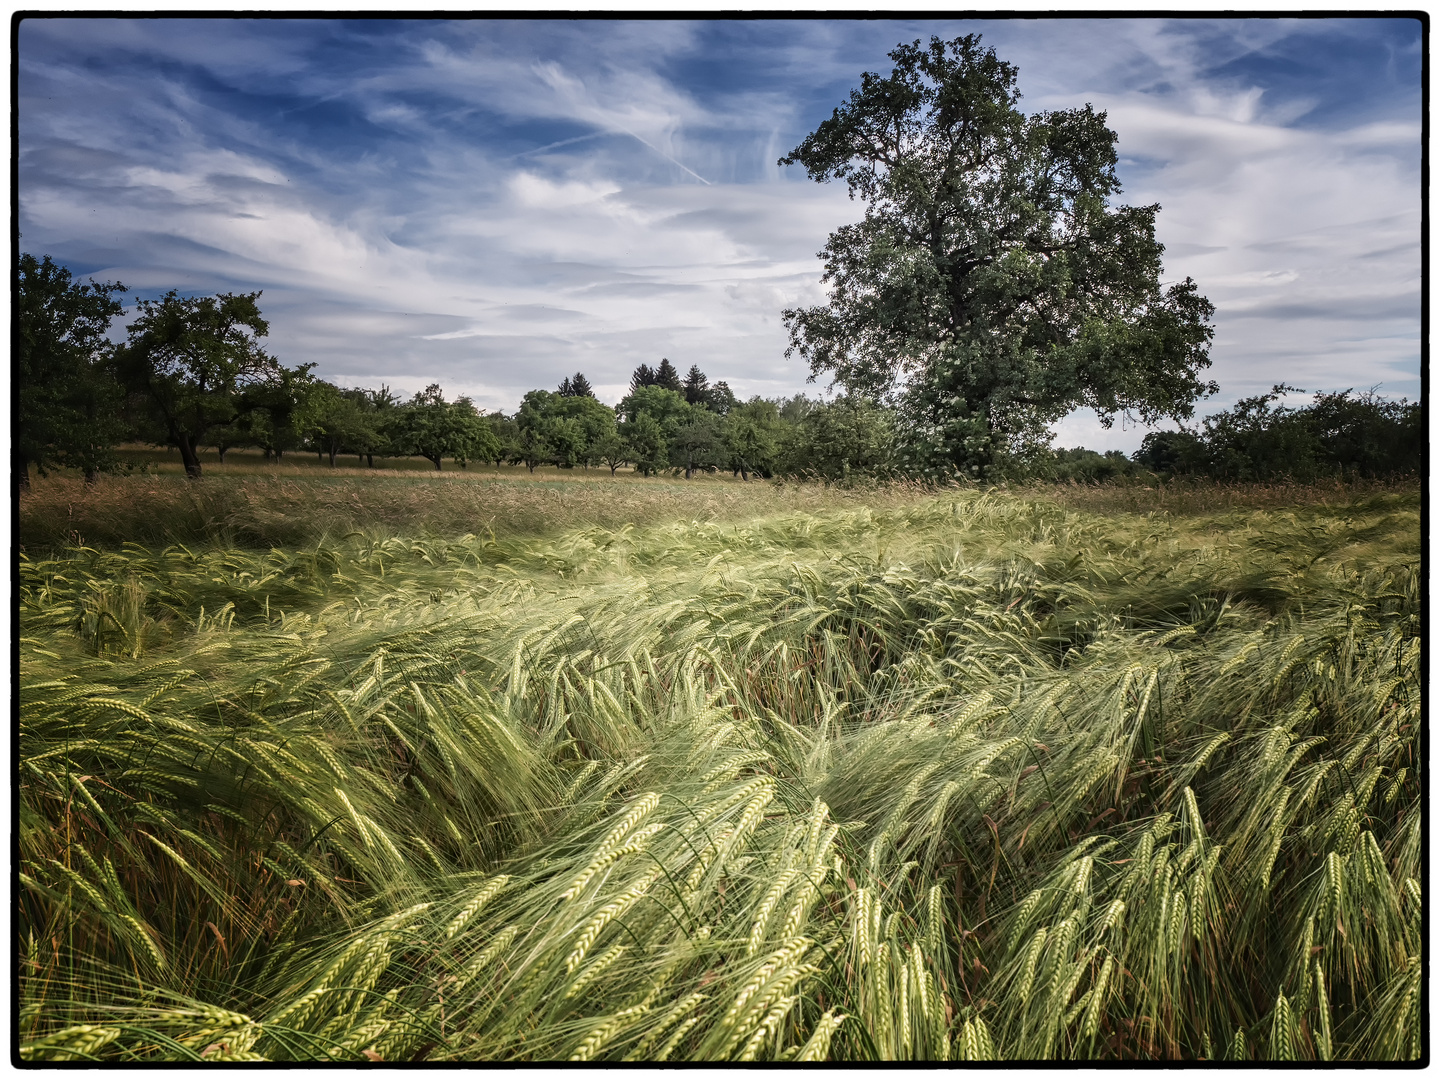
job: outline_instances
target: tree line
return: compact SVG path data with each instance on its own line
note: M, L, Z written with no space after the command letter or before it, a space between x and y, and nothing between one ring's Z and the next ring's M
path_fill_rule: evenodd
M444 460L563 468L632 468L642 474L728 470L739 478L790 476L831 480L935 475L917 464L902 409L851 390L829 401L806 397L738 399L725 381L712 382L696 364L682 377L669 359L635 368L627 395L613 408L598 401L583 371L565 378L554 391L532 389L514 413L481 412L467 396L448 401L437 383L405 399L387 388L342 388L314 376L313 365L283 366L260 345L268 330L255 293L141 300L123 343L108 340L109 323L123 312L120 283L77 282L63 266L26 254L20 260L17 296L19 340L15 358L14 469L18 484L27 486L31 468L71 467L90 477L124 466L115 448L124 441L177 447L188 476L201 476L200 449L256 448L277 462L287 452L314 452L334 465L347 454L372 467L376 458L422 456L440 470ZM1148 473L1247 480L1334 475L1380 476L1422 471L1426 439L1419 404L1381 400L1374 391L1319 394L1308 408L1275 404L1295 387L1282 386L1176 431L1151 432L1133 459L1117 451L1053 450L1042 443L988 455L983 478L1112 480Z
M886 410L853 395L827 402L803 397L738 400L725 381L713 382L694 364L683 379L670 361L636 367L628 394L613 408L598 401L584 373L565 378L555 391L532 390L513 414L480 411L468 397L448 398L436 383L405 400L387 388L342 388L314 376L312 364L286 367L262 346L269 328L259 309L259 293L184 297L172 290L159 299L138 301L123 342L108 339L111 321L124 315L122 283L81 282L50 258L24 254L19 263L16 288L19 337L14 366L16 403L12 445L14 476L21 487L28 486L30 472L62 467L80 470L87 478L125 467L116 447L134 441L176 447L189 477L201 476L200 451L258 447L270 461L292 452L314 452L334 463L345 454L374 467L376 458L420 456L441 469L445 458L465 468L470 462L611 469L631 466L647 477L660 472L728 469L741 478L808 474L833 478L882 474L888 466L892 419Z

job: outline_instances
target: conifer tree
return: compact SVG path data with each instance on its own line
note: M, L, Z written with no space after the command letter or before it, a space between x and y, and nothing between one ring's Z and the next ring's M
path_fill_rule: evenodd
M679 393L683 393L683 388L677 371L667 358L662 358L661 364L655 369L653 385Z

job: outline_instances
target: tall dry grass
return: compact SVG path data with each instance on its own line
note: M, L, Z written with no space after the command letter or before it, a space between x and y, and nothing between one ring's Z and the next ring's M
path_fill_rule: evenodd
M952 493L724 523L695 521L534 537L353 535L271 552L214 546L74 550L21 562L19 849L20 1056L35 1061L985 1060L1006 1059L1405 1060L1422 1050L1421 588L1417 500L1400 494L1333 511L1243 510L1195 520L1090 515L1003 493Z
M842 489L812 484L757 481L742 483L726 476L679 479L600 476L533 479L495 476L479 469L464 473L368 473L358 470L267 475L209 476L193 483L180 476L106 476L89 485L74 477L36 478L33 489L20 496L17 541L27 552L69 546L118 547L128 542L152 545L210 543L243 547L286 547L365 530L410 534L492 533L498 536L532 536L566 529L597 526L613 528L671 520L719 521L799 510L810 511L863 504L894 505L914 497L916 489L907 485Z

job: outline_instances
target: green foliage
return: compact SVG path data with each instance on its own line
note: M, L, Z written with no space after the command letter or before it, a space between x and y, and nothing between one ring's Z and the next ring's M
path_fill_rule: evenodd
M1299 408L1275 404L1287 393L1300 391L1280 383L1266 394L1240 400L1234 408L1205 417L1199 429L1183 428L1177 432L1153 432L1147 436L1135 460L1156 472L1248 481L1287 478L1306 482L1327 475L1374 477L1414 474L1423 471L1426 447L1422 411L1418 404L1381 400L1374 391L1352 396L1353 390L1316 394L1313 403Z
M756 396L743 405L737 404L727 411L724 429L724 439L730 467L748 482L751 471L767 477L777 471L782 440L787 428L775 402Z
M563 397L588 397L593 399L595 396L588 380L582 372L577 372L574 376L563 379L558 389L559 395Z
M497 437L493 426L480 416L469 398L462 397L453 402L446 402L439 384L430 384L397 412L393 427L392 440L405 452L419 455L432 462L440 472L443 457L449 456L464 467L470 460L491 461L497 452Z
M619 433L628 448L627 455L637 470L647 477L666 467L669 463L668 452L669 439L659 420L652 413L641 411L619 425Z
M677 426L671 439L670 458L678 466L683 463L686 479L690 479L696 468L713 468L727 460L723 421L704 407L692 407L688 417Z
M293 423L314 448L328 453L330 464L334 467L337 454L342 450L360 453L374 452L383 439L380 413L374 408L367 392L362 390L343 390L327 382L317 381L309 387L293 417Z
M913 475L974 474L1047 441L1049 425L1079 405L1093 407L1107 424L1116 413L1137 413L1144 421L1192 415L1194 399L1216 388L1197 377L1208 361L1212 308L1189 279L1162 292L1159 282L1163 246L1154 238L1156 207L1117 206L1116 135L1090 106L1026 116L1017 109L1016 70L971 36L897 46L891 75L864 73L858 90L779 164L801 164L815 181L842 179L866 205L865 219L832 232L823 252L829 304L784 312L792 351L808 360L813 375L828 374L854 393L898 397L905 465Z
M77 468L89 475L116 467L113 448L124 436L123 393L109 364L114 350L106 336L112 319L124 313L114 294L127 291L121 283L74 282L68 269L53 263L48 255L37 261L33 255L21 254L14 297L17 335L12 365L13 408L12 457L19 487L28 487L31 464L43 475L50 466Z
M835 482L862 476L884 476L892 470L894 437L893 413L858 394L846 394L830 402L814 402L790 434L786 451L788 470L796 474L816 476Z
M1423 1049L1423 747L1419 493L1339 506L1175 519L1070 513L1049 502L974 492L743 522L577 530L530 540L358 534L288 550L125 546L20 561L15 932L19 1055L26 1061L552 1061L1417 1060Z
M129 341L119 350L118 361L123 380L145 403L160 440L178 448L188 475L197 479L202 473L196 450L212 428L233 423L241 411L242 395L266 385L281 385L284 368L260 347L257 340L269 331L256 303L260 293L222 294L212 297L182 297L173 289L158 301L139 300L137 320L128 325Z
M561 393L537 390L527 393L515 418L519 436L518 460L523 460L532 471L536 465L549 462L567 468L580 464L587 466L600 463L603 446L616 428L615 412L589 394L565 393L563 384Z

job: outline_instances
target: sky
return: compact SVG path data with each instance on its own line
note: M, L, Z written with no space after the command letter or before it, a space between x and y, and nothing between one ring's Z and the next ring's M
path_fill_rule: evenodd
M841 183L819 184L777 163L842 102L865 70L889 73L888 52L901 42L975 32L1018 70L1025 112L1093 104L1118 134L1121 204L1158 204L1165 282L1192 277L1217 308L1209 373L1221 390L1196 406L1200 416L1284 382L1311 392L1378 387L1384 397L1420 396L1421 28L1415 19L1113 19L651 21L647 20L25 19L18 35L20 249L51 256L82 277L124 281L135 297L261 290L271 353L339 384L414 392L433 382L488 409L514 410L525 392L583 370L603 401L618 402L636 365L668 358L683 374L693 363L743 397L822 393L800 358L786 360L782 309L825 302L818 252L833 229L864 215ZM1056 444L1134 451L1148 429L1118 423L1107 432L1083 410L1059 423Z

